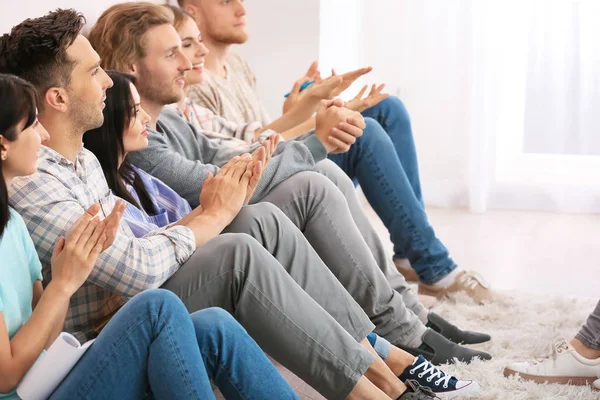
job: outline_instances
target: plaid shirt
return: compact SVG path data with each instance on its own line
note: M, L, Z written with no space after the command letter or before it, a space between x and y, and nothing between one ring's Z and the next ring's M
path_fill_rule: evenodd
M159 287L176 272L195 250L195 240L192 232L186 226L152 231L142 238L135 238L124 216L116 238L112 246L101 254L86 283L72 296L64 328L75 335L80 340L87 340L96 336L114 313L130 298L143 290ZM21 214L31 235L41 262L45 283L51 279L51 254L56 242L92 204L99 203L101 207L100 214L105 217L112 211L117 199L110 191L98 160L90 151L82 148L74 164L50 148L43 146L38 159L37 172L31 176L15 179L9 191L11 206Z
M226 145L238 148L242 151L246 151L251 147L248 145L256 142L262 142L278 132L267 129L260 134L258 139L255 138L255 132L262 128L262 124L258 121L246 123L239 123L228 120L215 114L207 108L202 107L196 104L191 99L185 99L185 109L180 109L176 103L169 106L174 109L200 132L212 139L230 139L223 142ZM237 140L231 140L230 138L239 139Z

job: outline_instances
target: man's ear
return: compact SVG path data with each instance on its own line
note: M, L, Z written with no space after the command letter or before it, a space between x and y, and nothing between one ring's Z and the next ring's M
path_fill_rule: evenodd
M124 72L128 73L136 77L137 79L139 70L139 65L136 63L132 63L126 66L126 70Z
M182 8L195 18L197 18L198 10L196 6L188 3L188 4L183 5L185 6Z
M44 98L45 103L46 107L49 107L60 112L65 112L68 110L69 100L67 92L64 88L52 87L46 91Z

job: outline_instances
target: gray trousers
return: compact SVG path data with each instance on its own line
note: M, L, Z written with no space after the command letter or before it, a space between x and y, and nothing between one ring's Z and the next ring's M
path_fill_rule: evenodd
M327 176L338 188L343 194L347 202L352 216L364 239L371 251L379 267L382 271L393 289L401 294L406 305L410 309L424 322L426 322L428 311L420 302L417 295L409 286L403 276L399 273L394 264L390 255L386 250L379 236L365 213L358 197L356 189L351 180L343 170L331 160L327 159L316 164L315 171Z
M317 164L317 169L320 173L309 171L298 173L277 186L260 201L274 203L298 227L325 264L333 273L369 317L376 327L375 332L392 343L413 346L421 343L421 338L426 329L419 317L426 318L427 310L419 303L418 298L410 289L404 279L394 268L377 234L364 213L357 197L354 187L345 173L331 161L327 160Z
M190 312L213 306L221 307L233 314L260 346L265 351L328 398L341 399L346 397L373 361L375 357L359 344L374 327L363 311L320 259L297 228L273 205L265 203L245 207L223 234L209 241L197 250L192 256L162 287L172 291L182 299Z
M586 322L579 332L576 336L577 340L578 339L588 347L595 350L600 350L600 300L595 309L589 316Z

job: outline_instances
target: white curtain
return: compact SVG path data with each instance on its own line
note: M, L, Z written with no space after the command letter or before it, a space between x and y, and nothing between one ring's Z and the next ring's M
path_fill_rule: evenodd
M530 43L527 61L527 77L525 90L524 151L528 153L559 154L583 154L600 155L600 39L600 1L583 1L563 0L559 1L538 0L531 2L529 11L530 31L526 39Z
M508 208L584 212L600 212L600 61L600 23L600 2L596 0L521 0L517 1L477 0L472 2L471 58L472 88L469 205L474 212L482 212L489 208Z

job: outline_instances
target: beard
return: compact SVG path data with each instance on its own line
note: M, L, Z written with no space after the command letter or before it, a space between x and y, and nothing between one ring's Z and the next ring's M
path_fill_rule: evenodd
M242 30L233 31L227 32L219 32L219 31L208 26L209 37L214 41L221 44L231 45L234 44L244 44L248 39L248 33Z
M104 119L103 111L101 105L101 100L98 101L97 104L88 102L79 96L72 92L68 93L70 99L72 99L69 113L69 117L77 131L84 132L101 127L103 125Z
M141 97L149 100L157 104L166 105L179 102L184 94L183 87L180 91L173 88L173 82L166 86L164 81L160 82L152 77L152 73L142 64L140 67L140 71L136 81L136 87Z

